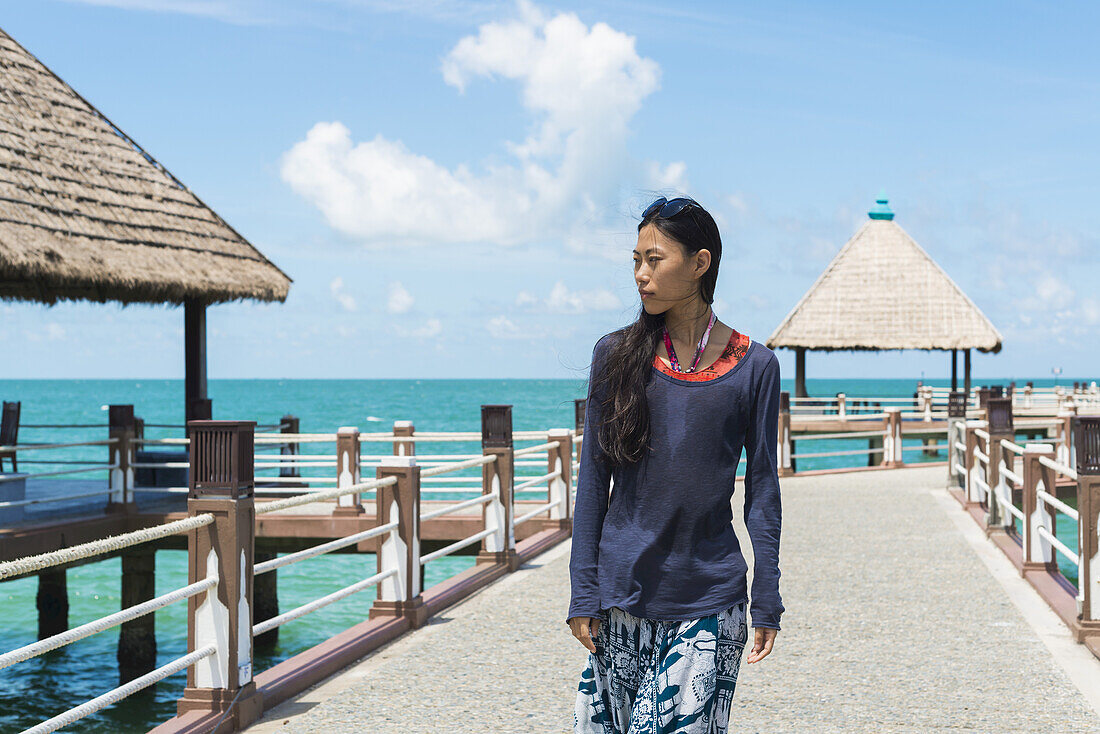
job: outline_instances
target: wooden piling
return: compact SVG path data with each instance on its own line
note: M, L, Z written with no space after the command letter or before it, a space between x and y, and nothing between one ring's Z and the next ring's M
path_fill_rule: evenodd
M255 576L253 580L253 626L279 615L279 607L277 586L278 568ZM275 627L253 638L254 645L257 650L269 653L273 651L278 641L279 627ZM265 551L255 550L255 564L263 563L275 559L278 554L272 551Z
M155 614L150 613L121 624L116 656L119 668L119 686L156 669L157 644L155 630ZM148 544L129 549L122 554L121 609L127 609L155 598L155 549Z
M69 605L67 591L67 581L65 568L55 568L38 573L38 585L36 597L36 604L38 616L38 639L41 640L68 630L68 619Z
M1100 648L1100 416L1074 416L1072 424L1076 470L1078 477L1079 546L1078 550L1080 566L1078 581L1078 621L1075 635L1078 641L1086 641L1094 650Z

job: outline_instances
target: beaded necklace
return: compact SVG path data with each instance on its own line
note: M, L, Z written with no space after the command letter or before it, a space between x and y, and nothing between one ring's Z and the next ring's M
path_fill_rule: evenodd
M682 369L678 361L667 327L663 327L663 336L672 369L679 372L694 372L704 351L708 341L711 330L716 320L716 315L712 309L708 324L700 340L695 352L694 358L690 366L687 370Z

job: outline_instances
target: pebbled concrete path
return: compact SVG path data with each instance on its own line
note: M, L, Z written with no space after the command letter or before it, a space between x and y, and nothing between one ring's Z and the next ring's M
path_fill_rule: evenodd
M945 468L935 467L783 478L784 528L780 554L785 615L774 653L759 664L743 666L733 704L731 732L901 732L1008 731L1100 732L1100 714L1089 705L1097 700L1095 686L1078 689L1073 680L1100 681L1100 662L1071 644L1056 658L1038 610L1025 617L1011 590L991 572L993 564L952 514L963 511L944 500ZM249 732L410 732L533 733L570 732L576 685L587 654L562 622L568 601L568 543L563 543L509 576L438 615L426 627L389 644L337 676L266 714ZM739 519L734 522L740 538L747 537Z

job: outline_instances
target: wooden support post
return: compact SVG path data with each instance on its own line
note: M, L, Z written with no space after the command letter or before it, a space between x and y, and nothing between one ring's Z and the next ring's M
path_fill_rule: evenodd
M1025 386L1024 391L1024 401L1023 405L1024 409L1030 409L1032 406L1033 381L1028 381Z
M838 420L845 421L847 420L847 402L845 393L837 393L836 397L837 401L837 408Z
M999 397L990 397L987 402L988 432L990 437L988 442L989 470L987 480L990 490L990 495L987 503L986 530L987 534L994 532L1007 532L1014 524L1015 518L1008 508L1012 506L1012 487L1004 473L1005 469L1011 470L1014 454L1006 450L1001 444L1002 440L1014 441L1014 428L1011 398Z
M476 558L476 564L501 563L506 565L509 571L515 570L519 564L515 549L514 523L514 452L511 411L512 405L482 405L482 455L494 455L496 460L482 466L482 494L494 494L496 498L483 505L484 529L494 531L483 539L481 549ZM584 440L598 440L594 434Z
M119 686L152 671L156 668L157 644L155 630L155 614L147 614L121 624L116 654L119 668ZM155 549L150 545L142 545L127 550L122 553L121 601L120 608L125 609L149 601L155 597Z
M1042 464L1038 459L1043 456L1054 459L1054 448L1049 444L1029 443L1025 445L1023 475L1024 484L1022 501L1024 517L1022 551L1023 559L1021 574L1029 570L1041 569L1052 572L1057 570L1051 544L1038 533L1038 528L1045 528L1047 532L1054 533L1053 519L1051 513L1044 503L1038 501L1037 491L1041 490L1053 494L1056 478L1054 470Z
M109 422L109 436L114 442L109 445L109 462L116 467L109 471L109 479L108 512L125 512L134 510L134 471L131 465L134 460L135 419L133 405L111 405L108 410Z
M790 392L781 390L780 399L777 442L778 446L778 476L789 476L795 474L795 461L792 456L793 446L791 431Z
M584 430L584 425L586 405L587 398L574 399L575 426L574 426L576 434L582 435Z
M885 408L883 447L883 465L889 467L899 467L904 466L904 457L902 449L902 436L901 407L891 406Z
M572 525L571 499L572 493L572 469L573 445L572 432L568 429L549 429L548 434L548 442L559 441L559 446L548 451L548 473L557 472L548 482L548 502L555 502L554 506L550 509L549 517L553 520L557 520L558 527L562 529L571 529Z
M336 451L337 462L336 467L338 488L347 488L361 483L361 447L358 427L340 427L337 432ZM337 505L333 511L334 516L352 516L364 514L360 493L343 495L337 498Z
M376 515L379 526L397 522L397 527L381 537L381 543L377 558L378 573L389 572L393 574L379 582L377 597L368 615L371 619L382 616L406 617L414 629L423 626L427 618L427 609L423 601L422 592L420 516L421 512L420 480L421 470L414 456L385 457L376 469L376 478L396 477L397 483L376 488Z
M1079 517L1078 548L1079 557L1078 598L1079 617L1075 636L1079 642L1087 637L1100 639L1100 416L1076 416L1073 420L1072 432L1074 437L1075 457L1075 466L1078 476L1077 497ZM1098 648L1091 643L1092 650Z
M958 388L958 381L957 377L958 367L958 349L951 349L951 390L955 392Z
M971 351L969 348L964 351L964 391L969 397L971 389Z
M808 397L806 386L806 348L798 346L795 350L796 359L795 380L795 397Z
M393 434L395 437L413 437L415 434L415 428L413 422L408 420L393 421ZM393 455L398 456L415 456L416 452L415 441L393 441Z
M277 587L278 569L254 576L253 603L253 626L279 615L279 607ZM273 652L278 640L279 627L275 627L254 637L254 645L257 651ZM278 554L272 551L265 551L255 550L255 564L260 564L275 559Z
M216 652L189 668L187 688L176 706L180 716L191 711L225 712L225 731L240 730L260 716L263 701L252 678L253 643L252 628L255 512L254 507L254 421L189 421L188 430L191 438L188 515L212 514L213 523L188 532L189 584L215 576L218 582L212 589L188 600L188 650L193 652L212 645Z
M38 616L38 639L41 640L65 632L68 628L68 620L69 604L68 600L66 571L63 567L59 568L55 567L38 573L38 585L36 597L36 605Z
M194 420L211 419L210 403L207 396L207 373L206 304L196 299L187 299L184 304L185 338L185 417L187 422Z

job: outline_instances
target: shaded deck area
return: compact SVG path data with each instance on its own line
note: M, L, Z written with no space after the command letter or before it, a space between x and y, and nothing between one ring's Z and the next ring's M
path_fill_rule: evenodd
M1070 633L944 490L944 469L940 466L784 478L784 531L781 550L782 590L787 610L774 654L762 663L743 666L734 703L731 731L1100 731L1100 661L1070 639ZM331 679L268 712L249 732L376 731L569 732L577 680L587 655L563 622L568 602L568 541L527 562L521 569L433 617L426 626L385 645ZM737 519L739 537L747 535Z

